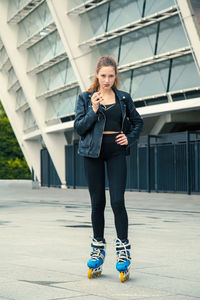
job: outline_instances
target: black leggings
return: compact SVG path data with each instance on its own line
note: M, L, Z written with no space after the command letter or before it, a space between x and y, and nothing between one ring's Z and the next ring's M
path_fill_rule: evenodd
M115 142L115 138L117 134L104 134L103 137L100 155L98 158L94 158L84 157L85 174L88 182L88 186L91 199L92 209L91 220L92 218L93 234L95 239L100 240L104 239L104 211L106 202L105 191L105 166L104 162L106 162L108 179L109 183L109 189L112 209L114 213L116 231L117 233L117 237L121 240L126 240L128 235L128 218L125 206L124 195L126 184L126 176L127 170L126 165L125 146L120 146Z

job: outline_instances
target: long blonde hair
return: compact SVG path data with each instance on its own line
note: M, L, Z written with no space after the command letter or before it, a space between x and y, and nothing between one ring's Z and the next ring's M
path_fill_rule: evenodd
M96 66L94 79L92 84L88 90L88 92L93 92L94 90L98 90L99 84L98 78L96 76L102 67L105 67L110 66L114 68L115 74L116 76L115 81L113 85L113 88L118 88L119 84L119 79L117 67L117 64L114 58L110 56L103 56L99 58Z

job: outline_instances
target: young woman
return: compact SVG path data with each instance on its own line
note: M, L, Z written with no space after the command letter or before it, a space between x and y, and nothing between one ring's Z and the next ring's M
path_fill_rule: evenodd
M104 219L104 211L106 202L105 195L105 162L106 162L111 205L114 215L117 237L116 242L117 262L116 267L120 274L121 281L125 281L129 276L130 263L131 259L130 254L130 246L128 238L128 219L125 206L124 195L126 184L126 153L128 149L138 138L143 126L143 122L135 107L130 95L123 91L117 90L119 83L117 65L114 59L109 56L103 56L98 59L95 74L94 81L88 91L80 94L76 104L76 111L74 127L80 137L78 153L84 157L84 166L91 200L92 212L91 216L93 229L93 233L91 258L88 262L89 271L87 276L90 278L100 275L102 270L102 266L105 256Z

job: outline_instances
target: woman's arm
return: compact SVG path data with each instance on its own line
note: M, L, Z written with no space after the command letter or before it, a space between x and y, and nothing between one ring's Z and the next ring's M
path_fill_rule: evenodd
M75 112L75 116L74 127L78 134L78 135L83 136L87 133L87 131L91 129L94 124L97 120L98 118L98 114L93 111L95 110L92 109L87 112L84 104L83 93L81 93L78 97L76 104Z

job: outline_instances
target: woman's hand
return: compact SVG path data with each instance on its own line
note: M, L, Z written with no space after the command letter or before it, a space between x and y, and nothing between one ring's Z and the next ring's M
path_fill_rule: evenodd
M102 96L100 92L95 92L92 97L91 99L93 111L96 113L99 107L99 103L103 100Z
M124 145L128 145L128 140L125 134L121 131L122 132L118 135L117 135L115 139L116 139L116 143L122 146Z

